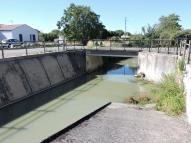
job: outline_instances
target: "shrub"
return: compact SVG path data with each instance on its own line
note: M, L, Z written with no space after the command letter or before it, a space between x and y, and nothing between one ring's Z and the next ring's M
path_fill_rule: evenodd
M183 86L178 84L176 81L176 79L175 75L171 74L172 75L165 75L161 84L161 87L159 91L159 98L157 102L156 108L159 110L163 111L171 115L177 115L181 114L184 110L185 108L184 93Z

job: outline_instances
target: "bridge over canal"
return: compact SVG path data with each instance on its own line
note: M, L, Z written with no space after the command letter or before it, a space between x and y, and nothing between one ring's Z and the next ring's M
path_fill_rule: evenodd
M60 44L59 42L58 44L54 43L53 45L43 44L38 44L30 46L24 46L12 48L4 48L1 44L0 53L0 59L9 58L15 57L26 56L41 54L58 52L71 51L80 51L78 50L86 51L87 56L88 55L95 56L100 56L121 57L136 57L138 56L138 52L143 51L154 52L159 53L174 54L178 55L184 54L186 45L180 43L185 43L180 41L175 44L169 45L164 44L164 45L157 43L161 43L161 41L149 42L151 44L146 44L139 40L140 41L134 41L132 42L136 42L136 44L131 44L132 41L124 41L120 41L120 45L117 41L110 41L110 45L99 45L94 43L92 46L84 46L79 44L75 44L67 43L67 42ZM123 44L127 42L129 44ZM121 43L123 42L124 42L122 45Z

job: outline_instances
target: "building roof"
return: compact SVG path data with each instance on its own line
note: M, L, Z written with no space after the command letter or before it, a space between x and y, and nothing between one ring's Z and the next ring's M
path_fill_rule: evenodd
M25 24L14 24L10 25L0 24L0 31L11 31L23 25Z

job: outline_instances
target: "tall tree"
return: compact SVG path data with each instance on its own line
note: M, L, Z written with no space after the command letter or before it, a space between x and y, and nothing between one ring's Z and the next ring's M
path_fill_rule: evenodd
M65 10L64 11L64 15L62 16L60 21L58 21L57 25L59 29L62 29L66 38L71 39L79 40L83 42L84 45L89 39L92 39L100 37L100 34L104 31L104 27L105 27L99 20L99 15L98 15L91 10L90 7L85 6L81 6L73 4L72 4Z
M174 14L170 14L169 16L163 16L159 19L160 23L158 24L157 31L158 32L161 39L174 39L177 34L177 33L181 31L181 25L179 23L180 19L178 15Z

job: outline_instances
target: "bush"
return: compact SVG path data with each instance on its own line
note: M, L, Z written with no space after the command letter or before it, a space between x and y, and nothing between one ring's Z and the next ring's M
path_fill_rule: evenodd
M159 98L156 105L157 109L165 112L171 115L179 115L184 111L185 107L184 93L183 86L178 84L176 81L176 79L175 75L171 74L172 75L165 75L163 80L161 84L161 87L159 91Z

